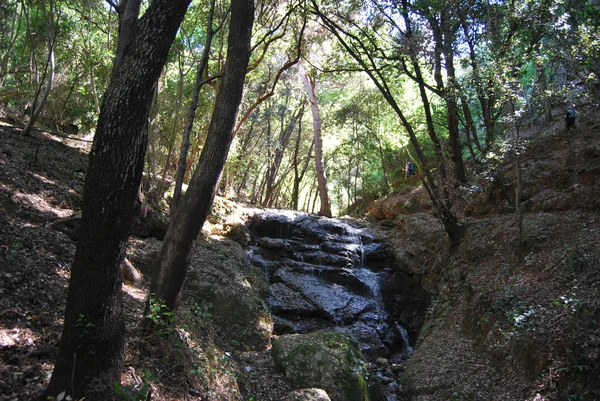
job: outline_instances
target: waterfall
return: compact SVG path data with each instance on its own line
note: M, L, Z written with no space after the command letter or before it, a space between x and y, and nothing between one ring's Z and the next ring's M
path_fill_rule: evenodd
M404 345L404 352L405 352L407 356L409 356L413 353L414 349L413 348L410 344L409 337L407 332L406 329L399 324L395 322L395 329L397 330L401 337L403 341Z
M383 297L380 286L379 281L379 275L365 267L359 267L361 268L354 269L353 273L364 285L368 293L373 299L375 301L376 309L377 314L383 319L387 319L387 314L384 309Z

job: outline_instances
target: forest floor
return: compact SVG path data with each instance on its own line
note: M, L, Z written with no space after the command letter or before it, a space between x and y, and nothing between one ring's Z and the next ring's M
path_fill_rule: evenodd
M435 295L413 356L407 363L403 377L404 398L422 401L445 400L597 400L600 365L600 143L600 117L597 108L581 115L581 124L568 137L559 122L534 127L522 132L529 142L523 157L526 207L523 243L518 244L518 227L508 201L496 190L474 192L465 197L464 214L460 216L468 231L459 249L448 248L440 227L431 213L414 215L422 224L403 215L387 220L381 230L408 255L413 271L424 272L423 285ZM25 138L15 126L0 122L0 401L34 399L48 383L61 332L66 293L75 244L67 235L50 227L54 220L79 213L90 138L70 139L38 131ZM210 324L202 324L203 350L210 348L213 362L212 387L222 393L209 396L191 389L185 380L153 378L143 369L163 362L151 358L161 342L152 343L136 329L141 318L148 282L138 286L124 285L129 346L123 376L124 384L150 383L155 390L154 400L238 399L235 381L247 369L253 370L253 379L247 381L255 401L280 401L288 389L264 353L246 353L235 360L220 347ZM513 183L515 160L508 160L504 168L507 180ZM569 162L570 153L577 160Z

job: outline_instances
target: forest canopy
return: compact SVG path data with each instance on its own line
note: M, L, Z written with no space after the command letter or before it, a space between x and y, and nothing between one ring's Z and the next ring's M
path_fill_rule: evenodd
M302 1L257 1L250 63L231 148L218 193L257 205L318 211L319 205L312 117L300 76L300 65L314 81L322 121L323 159L334 214L348 213L407 183L404 179L406 159L413 162L422 176L431 168L436 174L429 178L436 190L435 180L464 182L465 161L483 158L498 140L510 134L515 117L527 115L530 120L552 118L552 108L570 108L599 94L599 9L596 1L494 1L486 0ZM109 1L9 0L0 4L0 103L4 112L18 117L24 124L35 118L38 126L67 135L94 133L104 93L110 81L120 26L117 4ZM227 1L192 1L180 27L154 92L148 127L149 140L144 173L144 190L154 203L170 203L184 144L184 189L202 149L223 69L230 9ZM189 108L197 92L195 109ZM142 14L149 3L141 2Z

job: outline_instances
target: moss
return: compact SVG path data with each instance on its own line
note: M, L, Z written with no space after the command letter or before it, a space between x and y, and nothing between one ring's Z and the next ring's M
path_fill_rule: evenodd
M368 401L368 386L362 374L364 366L361 354L355 339L347 334L336 332L321 332L305 334L285 335L274 341L272 351L273 357L278 367L283 370L292 387L299 388L315 387L325 389L333 401Z
M350 376L350 380L346 381L346 386L344 386L344 393L346 400L351 401L369 401L369 393L367 383L363 376L357 372L353 372Z

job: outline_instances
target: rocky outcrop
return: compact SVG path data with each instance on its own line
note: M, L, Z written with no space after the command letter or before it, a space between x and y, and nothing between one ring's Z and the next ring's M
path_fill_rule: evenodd
M391 195L373 202L367 209L369 215L381 220L392 220L399 215L405 215L413 213L419 213L428 212L432 210L433 205L426 191L423 187L417 187L409 192L395 193Z
M353 334L360 332L361 344L365 353L370 354L374 346L378 350L387 327L387 314L383 308L379 290L379 273L363 267L371 263L380 266L390 262L385 258L390 255L384 244L372 234L358 227L356 222L327 219L308 214L286 211L268 211L258 213L251 218L248 225L256 239L256 245L250 249L251 260L257 270L263 271L270 284L266 300L275 318L275 332L279 334L290 333L304 333L321 329L338 330ZM346 327L358 324L357 328Z
M348 340L371 364L369 386L373 394L370 400L393 399L400 385L390 367L380 367L374 363L378 358L388 360L394 365L406 359L412 351L408 332L395 320L399 315L406 318L414 336L423 320L418 318L427 306L428 297L414 295L414 280L406 274L395 275L397 261L379 236L365 229L364 224L350 219L341 220L328 219L302 213L286 211L260 211L250 218L248 225L255 239L255 245L250 248L249 255L255 269L263 273L269 283L266 301L273 315L275 333L283 336L275 342L273 355L278 366L283 369L294 387L314 386L324 388L332 399L345 400L362 399L362 378L343 378L345 389L354 386L353 394L356 398L349 398L332 384L319 381L324 377L344 376L330 359L337 359L336 352L329 350L329 338L338 339L332 345ZM399 300L404 303L418 306L413 310L405 311Z

